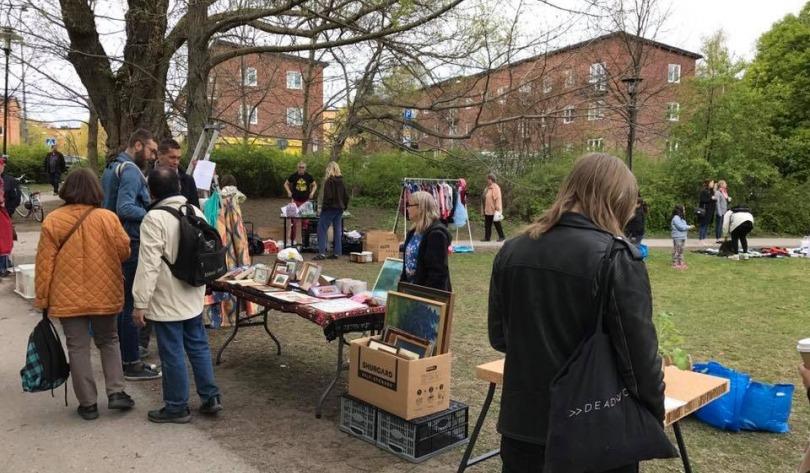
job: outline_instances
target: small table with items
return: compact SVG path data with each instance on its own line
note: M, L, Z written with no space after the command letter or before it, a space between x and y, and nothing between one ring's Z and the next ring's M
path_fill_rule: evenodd
M280 216L283 221L283 247L287 249L289 240L288 239L289 231L288 226L291 227L295 224L293 222L297 220L308 223L305 225L301 224L301 233L303 234L298 236L302 244L302 250L317 251L317 245L310 245L310 236L317 233L317 227L319 220L319 216L311 214L307 216L295 217ZM345 221L348 216L344 216L342 219L342 225L345 229ZM287 221L293 221L289 223L289 225Z
M673 366L664 367L665 380L666 412L665 425L673 427L674 432L683 464L685 473L691 473L691 467L679 424L680 420L727 393L729 389L729 380L693 372L681 370ZM467 468L499 455L500 449L491 451L473 459L470 459L478 437L489 410L497 386L503 382L504 358L476 366L476 378L489 382L489 388L481 411L458 469L458 473L464 472Z
M382 330L386 311L384 306L369 307L340 313L327 313L304 304L286 303L273 299L265 293L252 287L232 284L226 281L216 281L211 284L213 291L226 292L237 298L233 310L239 310L243 301L255 303L263 308L259 313L240 317L237 312L231 333L217 353L215 364L219 365L225 348L232 342L240 327L257 326L262 325L277 347L277 354L281 355L281 345L268 326L268 311L273 310L295 314L321 327L328 342L338 339L337 358L335 375L316 403L316 417L321 418L322 405L328 395L334 387L346 366L343 360L344 347L348 344L343 335L355 332L372 332Z

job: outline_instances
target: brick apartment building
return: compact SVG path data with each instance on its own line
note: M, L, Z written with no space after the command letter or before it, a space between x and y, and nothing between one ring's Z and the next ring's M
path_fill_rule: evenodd
M224 141L240 141L245 138L254 143L274 146L289 152L300 153L304 140L309 136L312 151L318 151L323 145L323 71L327 63L309 60L295 55L272 53L260 53L233 58L216 66L209 75L209 95L212 104L211 117L225 125L222 134ZM220 40L214 43L213 50L218 51L238 48L235 44Z
M660 155L679 146L669 137L672 126L680 119L682 111L678 100L680 85L684 79L694 75L699 54L618 31L513 63L489 73L453 78L428 89L416 112L415 122L431 132L424 133L405 127L403 139L423 149L459 147L478 150L542 153L553 151L612 150L622 155L627 143L629 98L627 84L621 80L634 75L629 50L638 51L641 81L637 87L637 133L636 148L652 155Z

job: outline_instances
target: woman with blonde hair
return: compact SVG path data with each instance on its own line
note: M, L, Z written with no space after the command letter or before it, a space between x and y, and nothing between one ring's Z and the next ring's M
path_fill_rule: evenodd
M413 228L408 232L404 245L404 262L401 280L418 285L446 291L452 291L449 273L448 260L448 251L451 241L451 235L440 219L438 203L430 193L419 191L410 195L407 206L408 216L414 223Z
M624 227L634 214L638 194L637 181L621 160L608 154L594 153L580 157L563 183L554 203L525 233L506 242L494 260L490 286L488 319L490 344L506 356L499 424L504 471L543 471L549 425L552 382L581 344L595 332L598 306L595 290L604 258L612 247L612 276L607 280L608 308L604 315L604 328L610 334L620 373L629 392L662 423L664 416L664 387L655 329L652 322L652 299L647 271L637 248L621 237ZM607 471L621 473L639 471L636 463ZM593 445L594 452L601 446Z
M323 196L317 230L319 253L314 259L319 260L326 259L328 229L331 224L333 231L333 253L327 257L330 259L337 259L342 253L342 241L343 231L342 224L343 212L348 208L349 196L346 190L340 168L337 162L331 161L327 164L323 187Z

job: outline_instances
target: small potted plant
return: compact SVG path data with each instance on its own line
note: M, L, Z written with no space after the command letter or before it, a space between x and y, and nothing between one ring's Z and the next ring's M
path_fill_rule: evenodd
M675 366L682 370L691 370L692 366L692 358L686 351L681 348L684 342L684 338L677 328L672 314L668 312L660 312L655 319L655 323L659 345L659 353L663 359L664 366Z

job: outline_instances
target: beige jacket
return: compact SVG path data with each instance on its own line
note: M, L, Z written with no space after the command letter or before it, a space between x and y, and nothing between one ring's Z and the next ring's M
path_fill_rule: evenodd
M169 322L187 320L200 315L203 310L205 291L205 286L194 287L174 277L169 267L161 258L165 257L168 261L175 261L178 252L179 240L179 220L168 212L155 209L162 206L177 208L186 203L186 198L181 196L171 196L154 205L144 218L140 227L140 248L138 265L133 288L134 308L147 310L146 319L159 322ZM205 215L194 206L194 210L200 217Z
M484 200L484 215L493 215L497 212L502 212L502 196L500 186L496 183L494 183L485 189Z

